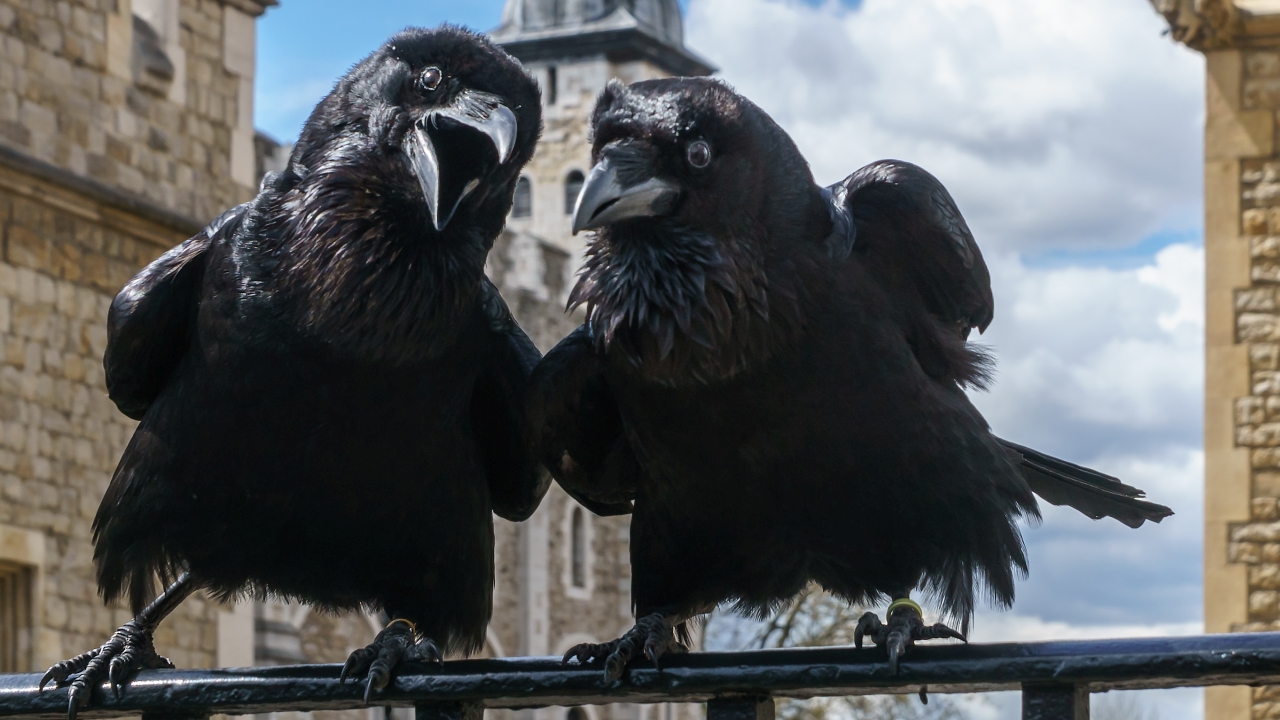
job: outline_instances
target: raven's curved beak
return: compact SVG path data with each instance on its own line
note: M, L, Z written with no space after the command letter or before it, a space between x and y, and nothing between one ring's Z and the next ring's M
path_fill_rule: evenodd
M435 229L440 232L447 225L463 200L478 187L484 174L506 162L512 154L516 140L517 122L515 115L496 95L464 89L449 106L431 110L423 116L407 134L403 142L403 149L411 167L419 181L430 211Z
M623 145L605 151L601 160L595 165L587 178L575 205L572 228L574 235L583 230L599 228L628 218L664 215L673 210L681 189L673 183L655 176L648 161L636 148Z

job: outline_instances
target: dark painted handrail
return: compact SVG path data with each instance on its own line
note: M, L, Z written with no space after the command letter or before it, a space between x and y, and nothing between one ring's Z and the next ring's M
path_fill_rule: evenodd
M712 706L760 717L765 703L740 698L799 697L916 692L927 686L929 692L974 692L1024 689L1024 718L1061 718L1092 691L1193 686L1280 684L1280 632L1181 637L917 647L904 660L897 675L891 674L881 649L815 648L725 653L706 652L668 658L660 672L646 664L631 670L621 681L605 684L597 667L564 666L556 658L511 658L450 661L441 666L413 667L401 672L389 687L370 701L373 705L414 706L434 717L470 716L478 707L507 708L607 703L696 702L739 697L734 703ZM92 703L79 714L85 718L133 714L197 717L211 713L241 714L291 710L332 710L362 707L360 684L338 682L339 665L312 665L239 669L144 671L118 700L104 684L95 694ZM0 716L66 717L66 689L36 690L39 674L0 675Z

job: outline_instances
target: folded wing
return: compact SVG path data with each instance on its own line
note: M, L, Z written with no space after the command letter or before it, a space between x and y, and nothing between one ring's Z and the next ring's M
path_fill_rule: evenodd
M478 379L472 396L471 413L473 432L485 469L493 511L502 518L516 522L525 520L535 512L549 485L550 479L540 468L528 448L522 405L531 374L541 358L541 354L515 320L495 287L485 278L483 282L482 303L494 340L493 349Z
M108 341L104 359L105 376L109 396L124 415L140 421L157 397L187 351L194 325L207 251L215 239L234 231L247 206L242 205L228 211L211 223L200 233L168 251L137 274L117 295L110 308L108 318Z
M915 356L926 373L940 381L982 387L989 376L986 356L965 342L973 328L984 331L993 318L994 305L989 274L975 240L953 199L940 181L921 168L906 162L886 160L872 163L826 189L836 229L827 243L832 256L862 265L867 276L880 285L901 314ZM1111 517L1135 529L1148 520L1157 522L1173 513L1169 508L1143 499L1145 493L1106 475L998 438L1033 493L1052 504L1069 506L1092 518Z
M620 411L605 378L603 363L585 327L580 327L553 348L534 372L526 405L531 446L537 458L548 469L565 491L593 513L605 516L631 513L639 472L639 468L624 435Z

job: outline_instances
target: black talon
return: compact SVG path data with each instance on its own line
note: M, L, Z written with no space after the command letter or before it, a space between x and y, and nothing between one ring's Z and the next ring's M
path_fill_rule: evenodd
M380 691L389 685L395 668L405 661L422 661L443 664L443 656L437 645L427 637L417 642L414 626L403 620L394 620L378 634L370 645L352 652L344 664L339 676L340 684L349 678L354 679L367 673L363 702L368 704L375 691Z
M427 638L423 644L422 651L422 655L425 660L439 665L443 665L444 659L442 654L434 642Z
M127 689L128 684L140 669L173 668L169 660L157 654L152 637L156 625L196 589L197 585L185 572L131 621L120 627L100 647L55 664L43 675L39 686L41 691L51 680L60 688L68 685L68 720L75 720L78 710L90 702L94 688L106 680L114 696L119 699Z
M602 679L606 684L619 679L632 659L641 654L654 663L655 669L661 670L660 660L665 654L688 652L686 648L676 640L671 622L659 612L640 618L634 627L617 640L602 644L584 643L570 649L562 658L564 664L575 658L581 666L593 661L603 661L604 669Z
M90 694L90 688L78 683L83 677L77 679L69 692L68 713L68 720L75 720L79 708L85 705L88 701Z
M940 623L926 627L919 612L912 604L896 606L889 615L886 622L882 622L873 612L865 613L859 620L854 633L855 646L861 649L863 637L869 638L878 646L883 646L887 649L889 667L894 675L898 673L900 660L917 641L947 638L952 638L968 642L963 634ZM922 694L922 702L927 703L926 696Z

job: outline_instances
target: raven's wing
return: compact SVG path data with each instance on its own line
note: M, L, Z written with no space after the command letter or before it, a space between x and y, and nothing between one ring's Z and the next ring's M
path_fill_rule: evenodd
M837 227L830 241L831 252L839 257L852 253L852 258L868 267L872 276L900 301L910 294L923 303L925 310L945 326L954 326L961 337L967 337L971 327L983 332L992 320L994 307L989 274L979 249L956 204L941 182L917 165L885 159L868 165L826 190Z
M584 325L568 335L549 352L534 372L526 404L526 413L531 434L531 446L538 460L549 469L564 490L592 512L605 516L631 513L639 469L623 431L623 426L618 406L605 378L604 363Z
M832 256L863 264L869 277L882 286L895 304L904 305L906 318L913 317L910 306L917 303L932 320L933 327L907 327L910 342L922 368L936 378L981 385L985 378L984 357L964 344L972 328L984 331L993 318L993 302L988 271L975 241L955 203L941 182L924 170L909 163L887 160L868 165L826 190L835 227L827 246ZM1070 506L1092 518L1112 517L1135 528L1148 519L1157 522L1173 513L1169 508L1142 499L1145 493L1106 475L997 438L1034 493L1052 504Z
M109 396L124 415L140 421L157 397L187 351L198 305L198 296L205 265L206 252L214 240L234 230L246 208L245 204L227 211L198 234L168 251L139 272L114 298L108 314L108 339L104 360L105 377Z
M551 479L539 467L529 449L523 423L522 404L531 374L541 358L541 353L517 323L497 290L488 279L484 277L481 298L482 308L496 341L475 384L470 407L475 440L485 468L493 512L505 519L515 522L523 521L534 513L546 492Z
M1123 483L1116 478L1039 452L1003 439L996 439L1004 447L1035 494L1054 505L1067 505L1094 519L1112 517L1133 528L1140 527L1147 519L1157 523L1174 513L1170 508L1144 500L1145 494L1142 490Z

